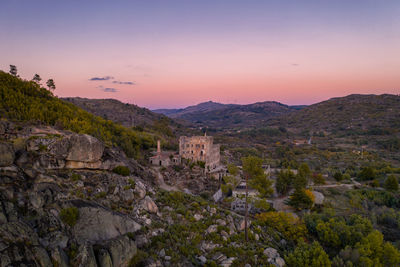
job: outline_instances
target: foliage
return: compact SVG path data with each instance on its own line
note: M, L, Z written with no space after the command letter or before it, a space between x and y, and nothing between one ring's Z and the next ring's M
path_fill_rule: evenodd
M250 186L258 191L261 197L267 197L274 192L271 187L272 181L268 179L262 167L262 159L254 156L250 156L248 157L242 158L243 172L244 170L245 175L248 175L249 183Z
M312 193L310 192L311 194L308 193L306 189L302 188L296 188L292 195L291 195L288 203L290 205L298 210L306 209L310 209L312 206L314 202L313 201Z
M289 167L287 170L282 170L278 173L277 178L275 185L276 191L281 194L284 195L288 193L291 188L292 185L295 178L295 176L293 172L292 172Z
M292 267L298 267L302 266L317 267L331 266L331 262L328 256L324 250L319 243L316 241L309 245L304 242L300 242L294 251L288 254L285 259L287 266Z
M393 175L392 175L388 176L388 177L385 182L385 188L389 191L398 191L399 186L397 178Z
M17 76L17 67L14 65L10 65L10 68L9 73L14 76Z
M370 167L364 167L358 174L358 178L362 180L371 180L375 179L376 175L376 170L374 168Z
M229 165L228 163L227 169L229 173L230 174L234 176L238 175L239 174L239 170L237 166L231 163Z
M115 145L121 147L129 157L140 157L139 153L140 149L146 149L155 145L154 138L147 133L135 131L93 115L79 108L72 104L59 99L53 96L51 92L41 87L36 83L32 81L25 81L6 73L0 71L0 116L11 120L35 122L39 121L46 124L61 127L79 133L83 133L91 135L102 140L109 146Z
M312 178L314 185L324 185L326 182L322 174L320 173L314 173L312 176Z
M380 232L375 230L371 232L368 236L364 237L358 244L357 242L356 248L359 252L360 257L358 262L359 266L399 266L400 262L400 253L393 245L388 242L384 242L383 236Z
M142 267L146 266L145 261L148 257L149 255L145 251L138 249L135 255L136 256L133 256L129 262L128 266L131 267Z
M120 175L124 176L128 176L130 175L130 171L128 167L124 166L118 166L113 169L112 168L112 172L113 172Z
M272 228L276 230L282 234L286 240L296 241L306 237L307 231L305 224L300 220L296 218L292 215L288 213L282 212L276 212L270 211L272 212L267 212L256 215L256 218L259 224L267 226Z
M339 182L343 180L344 178L342 172L338 171L334 173L333 178L337 181Z
M79 217L79 210L75 207L71 207L69 208L65 208L60 211L60 217L62 221L72 227L75 225Z

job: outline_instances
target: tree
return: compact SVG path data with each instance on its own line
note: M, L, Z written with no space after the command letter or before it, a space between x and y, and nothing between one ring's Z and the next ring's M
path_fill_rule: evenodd
M247 226L248 214L248 181L250 186L255 189L259 192L260 196L265 197L269 196L273 191L271 187L272 183L267 177L262 167L262 159L254 156L249 156L242 159L242 165L246 183L245 209L245 237L246 243L248 240Z
M301 164L298 170L298 172L294 181L294 187L297 188L306 188L308 184L308 182L311 176L311 171L307 163L302 163L304 164Z
M36 82L38 85L41 81L43 79L39 76L41 75L35 74L33 78L32 77L32 81Z
M320 173L315 173L312 175L312 179L314 183L314 185L324 185L326 182L322 174Z
M289 168L286 170L281 170L278 174L277 179L275 185L276 191L280 194L284 195L288 193L292 186L294 181L295 177L294 173Z
M339 182L343 180L343 176L342 172L338 171L336 172L335 172L333 176L335 180Z
M319 243L316 241L311 244L311 245L301 241L294 251L288 254L285 259L287 266L292 267L304 266L315 267L325 267L331 266L331 261L330 263L329 257Z
M227 169L230 174L234 176L238 175L239 170L238 167L231 163L229 165L228 163Z
M358 173L358 177L362 180L371 180L375 179L376 175L376 172L374 168L370 167L365 167Z
M50 91L54 91L56 88L55 84L53 79L49 79L46 83L46 84L48 87Z
M391 175L386 179L385 184L385 189L387 189L389 191L398 191L399 186L397 178L393 175Z
M313 198L312 192L303 188L299 187L297 188L296 188L292 195L290 197L289 201L289 205L299 210L306 209L310 209L314 203Z
M10 68L9 73L14 76L17 76L17 67L14 65L10 65Z
M250 156L248 157L242 158L243 169L244 173L248 175L249 179L249 183L250 187L258 191L260 196L265 198L270 196L273 192L272 186L272 182L273 181L269 180L262 167L262 159L254 156Z

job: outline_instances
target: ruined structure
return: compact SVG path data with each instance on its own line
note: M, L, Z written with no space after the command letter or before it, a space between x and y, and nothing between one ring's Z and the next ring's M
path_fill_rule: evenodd
M188 159L194 161L200 161L205 162L205 168L207 172L216 169L220 164L220 145L213 144L213 137L204 135L205 136L193 136L191 137L181 136L179 140L179 155L183 158Z
M177 155L173 152L163 151L161 151L161 144L159 139L157 142L157 154L149 158L150 163L153 165L166 167L167 166L179 164L181 163L181 159L179 155Z

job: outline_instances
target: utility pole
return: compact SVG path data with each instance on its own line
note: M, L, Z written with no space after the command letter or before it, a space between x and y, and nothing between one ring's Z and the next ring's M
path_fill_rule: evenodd
M245 175L246 190L245 197L245 242L247 245L248 239L248 207L248 175L246 172Z

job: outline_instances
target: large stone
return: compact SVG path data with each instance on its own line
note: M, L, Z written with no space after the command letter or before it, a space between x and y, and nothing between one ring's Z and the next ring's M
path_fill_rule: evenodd
M68 257L62 249L58 248L55 248L51 250L51 259L54 264L52 265L55 266L64 267L68 267Z
M110 254L109 253L106 249L100 249L97 253L97 259L100 267L113 267L113 265Z
M149 212L153 213L157 213L158 212L158 208L154 201L148 196L147 196L142 200L141 204L142 208L148 211Z
M103 245L108 251L110 254L113 266L122 266L120 267L128 266L129 264L130 259L135 255L136 255L137 250L135 242L128 237L126 236L121 236L121 237L111 240L107 242Z
M322 205L324 200L324 195L321 193L316 191L312 191L313 194L315 198L314 201L314 203L318 205Z
M275 258L279 257L279 254L277 250L273 248L269 247L270 248L266 248L263 253L265 255L269 258L271 259L275 259Z
M79 242L82 243L86 241L94 242L112 239L129 232L135 232L142 227L132 219L126 215L109 210L99 205L90 202L78 201L72 201L74 205L79 208L79 218L76 224L73 228L73 233Z
M91 162L95 162L100 160L103 154L104 149L104 145L97 139L89 135L84 134L82 135L72 135L69 139L71 146L68 153L66 160L71 161Z
M96 259L94 254L92 246L88 244L82 244L78 249L78 255L73 260L72 264L73 266L84 267L97 267Z
M52 266L52 263L49 256L44 248L37 246L32 248L34 249L33 250L34 256L36 260L39 264L39 265L44 267L48 266Z
M217 225L211 225L207 228L206 233L208 234L212 233L217 232Z
M0 167L3 167L12 165L14 161L15 155L14 151L11 145L4 143L0 143Z
M275 265L279 267L281 267L285 266L285 262L283 258L279 257L278 256L275 260Z

